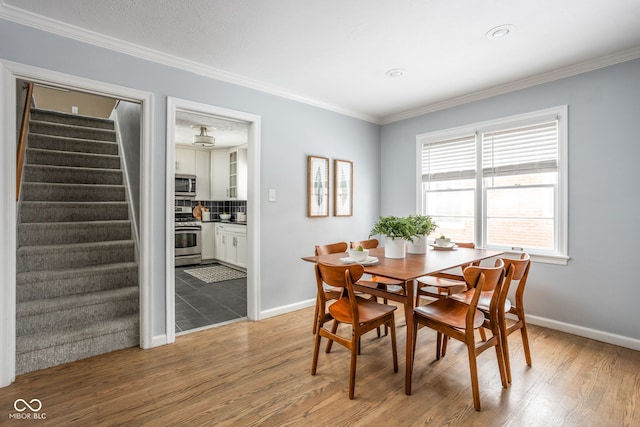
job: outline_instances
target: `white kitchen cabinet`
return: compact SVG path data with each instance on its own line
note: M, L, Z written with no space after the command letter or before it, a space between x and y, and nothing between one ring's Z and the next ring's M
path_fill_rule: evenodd
M196 200L211 200L211 160L209 151L192 149L188 148L176 147L175 154L176 173L196 175Z
M215 223L215 251L216 259L222 262L243 268L247 268L246 230L246 226L234 224L222 223Z
M196 161L195 150L190 149L186 148L182 148L176 147L175 150L175 173L196 175Z
M236 147L229 151L229 199L246 200L247 198L247 149Z
M211 200L225 200L229 199L228 189L229 191L229 154L228 150L211 150Z
M202 260L210 260L215 259L215 249L216 244L215 237L215 223L209 222L203 222L201 232L202 246L201 244L202 252Z
M211 200L211 179L210 156L209 151L195 151L195 173L197 181L196 182L196 200Z

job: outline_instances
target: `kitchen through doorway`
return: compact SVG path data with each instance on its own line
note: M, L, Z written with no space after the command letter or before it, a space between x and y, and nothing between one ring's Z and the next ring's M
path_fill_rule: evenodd
M174 155L173 167L174 255L174 302L175 334L179 335L204 329L248 317L248 249L247 242L248 214L251 207L248 201L248 157L251 123L244 120L227 117L196 109L176 107L172 138Z

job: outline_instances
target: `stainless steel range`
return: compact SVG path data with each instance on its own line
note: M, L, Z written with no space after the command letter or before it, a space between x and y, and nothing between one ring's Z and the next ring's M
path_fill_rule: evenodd
M202 260L201 229L201 222L192 216L192 207L182 206L174 206L175 218L175 266L196 264L200 264Z

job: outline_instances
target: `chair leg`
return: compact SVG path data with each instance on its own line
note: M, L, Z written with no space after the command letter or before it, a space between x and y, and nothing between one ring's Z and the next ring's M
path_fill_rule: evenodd
M311 371L311 374L314 375L316 374L317 364L318 360L319 352L321 337L319 331L318 332L315 336L314 351L314 352Z
M522 325L520 329L522 338L523 346L525 354L526 362L528 366L532 366L532 362L531 357L528 337L527 328L524 319L521 319Z
M500 335L502 346L503 353L504 357L504 364L507 381L510 385L512 382L511 370L510 361L510 355L508 341L508 334L506 326L506 322L504 318L500 318Z
M384 336L387 336L388 334L388 327L386 323L385 322L384 329ZM386 306L388 303L388 299L384 297L383 302Z
M357 347L358 347L357 343L360 337L358 337L352 342L351 355L350 371L349 388L349 399L354 399L355 383L356 371L357 351Z
M475 410L480 411L481 407L480 404L480 400L478 378L477 363L475 350L474 343L467 343L468 355L469 359L470 373L471 378L472 388L473 401Z
M508 388L509 385L506 372L504 354L504 349L502 345L502 339L498 335L496 345L496 354L498 363L499 371L503 388Z
M417 338L417 333L419 325L414 315L413 327L412 331L411 331L413 339L412 355L411 360L415 360L415 354ZM411 371L412 373L413 366L411 366Z
M314 316L313 330L313 334L316 334L317 330L317 326L319 313L319 301L316 299L315 311Z
M487 341L487 337L485 329L482 327L480 328L479 329L480 335L482 340L486 342Z
M448 341L449 341L450 337L446 336L448 335L443 335L442 340L441 358L442 356L443 358L446 354Z
M396 374L398 371L398 366L397 347L396 336L395 323L395 319L392 317L389 323L390 323L389 327L391 331L391 338L392 352L394 371ZM414 349L415 347L415 341L414 343ZM385 326L386 328L386 324L385 322Z
M331 331L334 336L337 332L337 329L339 324L337 320L334 320L333 323ZM326 353L330 353L333 341L333 340L329 338L328 341L327 346L325 351Z

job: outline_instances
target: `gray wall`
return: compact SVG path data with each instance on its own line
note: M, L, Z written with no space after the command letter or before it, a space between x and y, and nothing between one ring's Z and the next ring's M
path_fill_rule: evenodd
M129 183L129 195L133 213L134 220L136 225L135 229L139 231L140 211L140 174L141 148L140 144L141 140L141 104L120 100L115 107L114 112L123 153L124 163L123 167L126 171Z
M401 214L416 210L416 134L444 129L566 104L569 109L569 252L571 259L567 266L533 263L526 295L527 313L550 320L640 340L640 310L636 307L640 297L640 286L636 269L640 231L640 169L637 164L640 157L640 59L546 84L383 126L381 135L382 171L382 214Z
M260 181L261 200L260 269L258 275L261 288L261 311L272 310L315 298L315 282L312 266L300 260L301 256L312 255L315 243L366 238L379 210L380 126L311 106L136 58L44 32L0 19L0 58L63 73L154 93L152 165L148 178L153 203L151 207L153 250L152 269L154 293L154 336L164 334L164 276L165 222L174 220L165 216L165 203L173 204L173 200L165 200L166 97L170 96L256 114L262 117L262 142ZM354 161L355 183L354 217L311 219L306 217L306 155L316 155ZM277 189L278 200L274 204L267 201L268 189Z
M415 211L415 135L564 104L569 104L569 265L533 264L527 295L528 312L539 317L640 340L640 312L636 307L640 292L635 272L636 244L640 231L640 204L637 185L640 180L638 136L640 132L640 61L634 61L381 127L314 107L128 56L0 20L0 39L13 41L0 44L0 58L91 79L154 93L152 164L149 179L153 203L152 212L154 298L154 335L164 334L164 243L165 205L165 180L166 96L171 96L252 113L262 116L260 272L262 312L313 298L315 293L312 267L299 259L313 252L314 243L365 238L378 214L404 214ZM317 155L354 161L355 183L354 217L311 219L306 217L306 155ZM267 201L268 189L277 189L278 199L274 204Z

